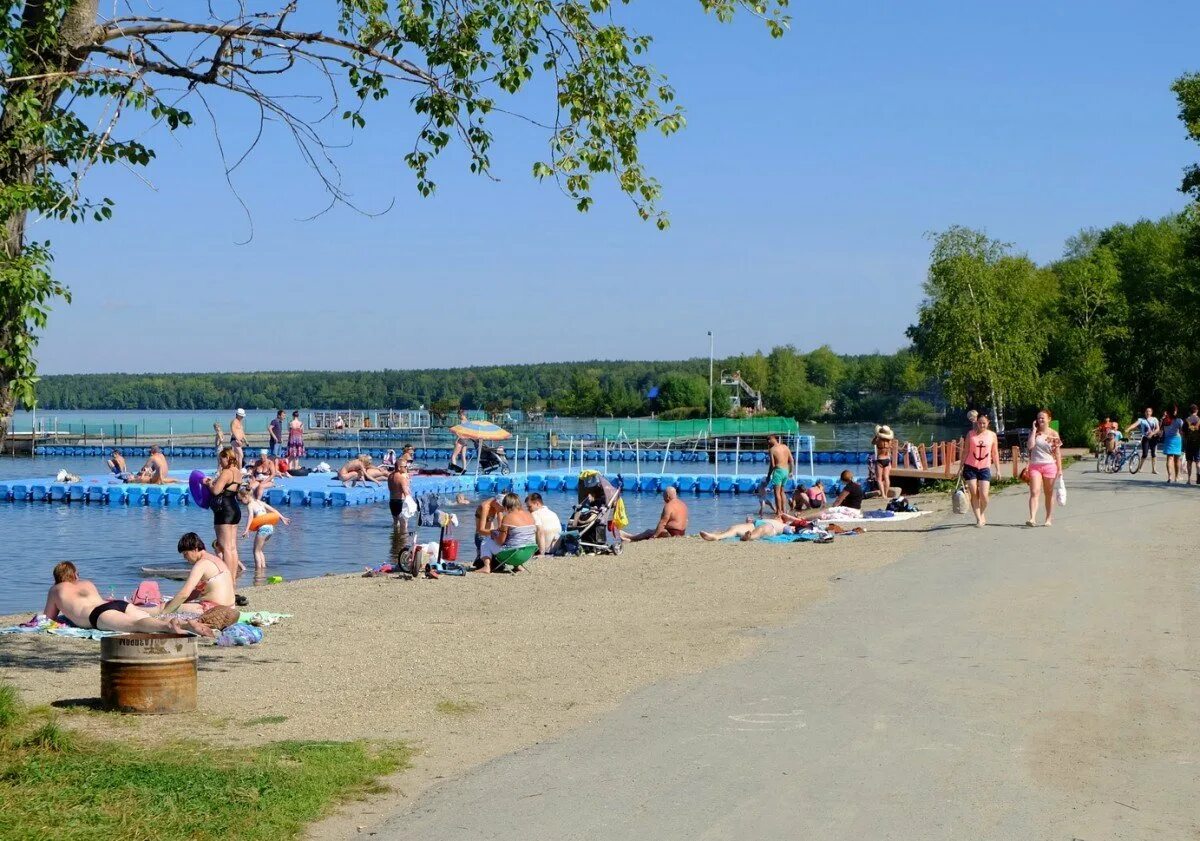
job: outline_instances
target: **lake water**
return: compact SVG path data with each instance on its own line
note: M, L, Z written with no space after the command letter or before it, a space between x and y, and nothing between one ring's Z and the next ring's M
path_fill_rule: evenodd
M233 409L201 411L62 411L16 412L12 420L12 430L27 433L37 423L49 429L87 426L89 435L112 436L114 429L121 428L126 436L136 434L140 439L151 438L151 444L170 435L208 434L214 423L220 423L227 434L233 413ZM800 423L800 434L814 436L817 450L867 450L875 425L867 423L836 424L832 423ZM963 431L959 428L928 424L916 425L890 423L898 436L905 441L924 443L956 437ZM565 441L574 436L595 434L595 420L590 418L549 418L546 424ZM249 410L245 427L249 433L265 434L267 425L274 416L274 411ZM301 409L301 418L307 422L308 410Z
M0 614L38 612L43 605L53 565L62 559L75 562L83 575L95 581L105 595L128 596L136 586L142 566L175 567L185 566L175 550L180 534L196 530L208 544L212 537L211 513L193 506L161 508L51 503L0 503ZM282 508L293 524L278 528L267 546L268 572L292 579L356 571L394 559L390 516L386 504L331 508ZM690 531L722 527L758 510L757 497L688 497L691 514ZM82 476L103 471L102 458L17 458L0 456L0 479L46 477L63 468ZM655 525L662 502L656 494L627 494L626 503L633 531ZM462 524L455 532L470 560L474 504L454 509ZM546 501L565 521L575 501L574 492L545 493ZM212 468L211 460L173 459L172 469ZM251 566L252 539L246 538L239 545L244 562ZM159 582L165 594L174 594L179 582ZM421 538L436 541L437 529L422 529ZM239 580L243 586L253 581L251 569ZM253 588L241 588L253 602ZM536 563L569 562L549 558Z

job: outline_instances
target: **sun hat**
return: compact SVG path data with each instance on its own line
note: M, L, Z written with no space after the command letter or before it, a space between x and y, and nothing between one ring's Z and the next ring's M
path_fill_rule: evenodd
M879 437L885 440L890 440L894 439L894 432L886 425L880 425L875 428L875 434Z
M239 417L245 417L246 413L245 408L238 408L235 414Z

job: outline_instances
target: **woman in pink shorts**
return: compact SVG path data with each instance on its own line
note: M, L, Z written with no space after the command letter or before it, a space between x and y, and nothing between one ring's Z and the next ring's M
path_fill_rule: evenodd
M1027 445L1030 463L1028 468L1029 490L1029 517L1026 526L1037 526L1036 515L1040 497L1045 496L1045 526L1051 526L1055 501L1054 484L1061 472L1061 438L1049 425L1051 417L1049 410L1042 410L1037 415Z

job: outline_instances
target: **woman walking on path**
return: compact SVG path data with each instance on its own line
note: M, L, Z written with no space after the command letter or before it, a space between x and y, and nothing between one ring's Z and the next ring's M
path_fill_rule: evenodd
M1177 482L1180 475L1180 463L1183 450L1183 439L1182 432L1184 424L1182 419L1177 417L1177 408L1164 412L1161 424L1161 431L1162 451L1165 456L1167 483Z
M977 528L986 526L986 512L989 502L993 464L999 470L998 440L996 434L989 429L989 420L987 414L979 413L975 417L973 429L967 434L963 458L962 477L967 486L970 498L971 509L975 516Z
M1054 485L1062 470L1061 459L1061 438L1049 425L1051 418L1049 410L1042 410L1037 415L1027 443L1030 462L1028 469L1029 492L1029 518L1025 525L1032 527L1037 525L1036 517L1040 496L1045 496L1045 526L1051 526L1055 501Z
M305 457L305 448L303 438L303 423L299 420L299 411L293 411L289 426L287 450L287 456L290 468L296 468L300 466L300 460Z
M1143 417L1136 420L1124 430L1127 434L1137 430L1141 433L1141 453L1143 465L1148 455L1150 459L1151 472L1156 474L1158 438L1160 431L1160 425L1158 419L1154 417L1152 407L1146 407Z

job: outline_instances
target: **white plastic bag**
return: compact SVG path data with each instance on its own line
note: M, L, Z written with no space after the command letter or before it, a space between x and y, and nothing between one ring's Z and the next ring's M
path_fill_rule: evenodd
M1054 490L1056 502L1059 506L1065 506L1067 503L1067 491L1062 473L1060 472L1055 482Z
M968 500L968 496L964 487L961 482L952 494L952 507L955 514L966 514L969 507Z

